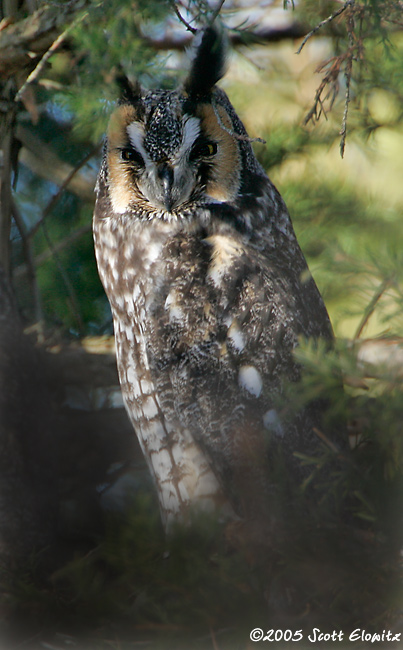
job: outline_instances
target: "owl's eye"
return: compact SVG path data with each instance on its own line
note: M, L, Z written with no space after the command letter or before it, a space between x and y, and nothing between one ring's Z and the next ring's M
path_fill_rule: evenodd
M207 158L212 156L217 153L217 143L210 141L204 140L197 140L193 146L190 154L189 159L192 161L202 158Z
M144 167L144 161L140 153L134 149L128 147L120 150L120 157L122 161L131 163L139 167Z

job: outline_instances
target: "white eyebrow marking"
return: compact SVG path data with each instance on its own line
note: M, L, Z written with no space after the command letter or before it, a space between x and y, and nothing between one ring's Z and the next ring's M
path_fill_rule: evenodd
M143 145L143 142L145 134L144 130L144 126L136 122L131 122L127 127L127 133L131 144L135 150L139 152L142 156L145 163L151 163L151 160Z
M183 119L183 130L182 143L179 149L175 155L175 160L180 160L183 156L191 147L200 133L200 122L199 118L195 117L190 117L185 115Z

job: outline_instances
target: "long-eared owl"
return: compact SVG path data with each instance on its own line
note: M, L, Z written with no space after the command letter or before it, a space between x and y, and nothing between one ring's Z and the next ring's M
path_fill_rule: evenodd
M290 459L295 451L311 450L317 443L314 411L305 410L290 420L276 406L286 381L298 382L301 372L292 355L299 336L332 339L329 318L296 239L285 204L254 155L248 134L226 95L215 83L224 75L225 47L219 31L210 27L196 35L198 43L187 79L178 90L144 90L137 84L126 83L121 101L110 119L98 184L93 226L98 270L113 312L119 374L125 404L156 484L164 524L185 519L194 506L248 517L253 508L270 509L270 438L279 441Z

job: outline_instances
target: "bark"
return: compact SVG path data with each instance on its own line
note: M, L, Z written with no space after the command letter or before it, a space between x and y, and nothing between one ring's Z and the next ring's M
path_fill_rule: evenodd
M57 6L46 3L36 11L26 18L15 23L6 24L0 32L0 78L7 79L16 74L25 71L27 75L36 65L58 36L67 22L71 21L79 11L83 9L89 3L85 0L75 0L63 3L58 3Z

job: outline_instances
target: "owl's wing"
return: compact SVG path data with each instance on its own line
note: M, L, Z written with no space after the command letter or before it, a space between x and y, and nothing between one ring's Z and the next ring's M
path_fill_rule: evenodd
M233 239L219 235L209 237L201 243L197 237L178 237L167 253L165 277L149 309L150 337L147 344L151 372L165 413L189 431L208 456L210 464L224 488L232 493L238 510L246 487L254 483L257 492L262 493L270 484L267 467L267 442L271 435L281 439L290 456L299 448L307 449L315 416L307 412L290 421L286 414L278 411L277 405L285 380L298 381L301 372L292 355L299 335L331 338L331 329L327 313L315 284L308 274L301 252L292 265L278 253L270 256L254 249L249 249Z

